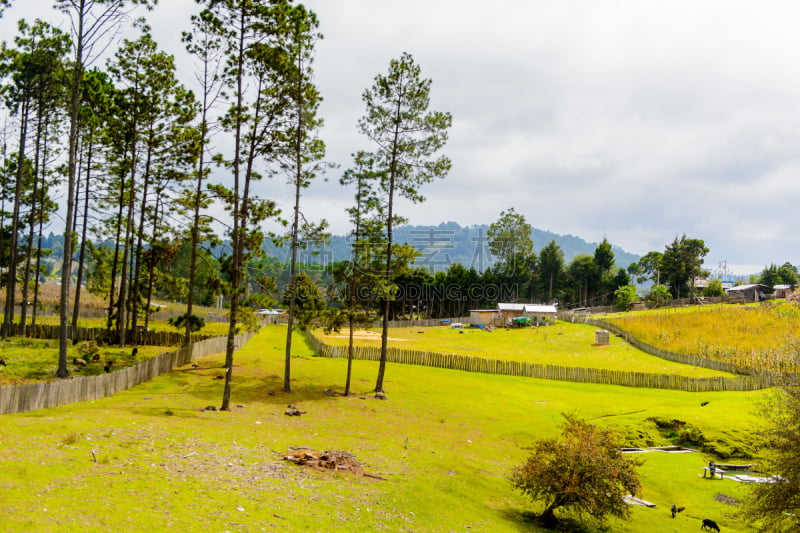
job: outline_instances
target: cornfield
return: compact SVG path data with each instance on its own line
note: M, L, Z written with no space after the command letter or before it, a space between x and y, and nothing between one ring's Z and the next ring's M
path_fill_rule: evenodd
M800 373L800 307L796 302L768 303L757 305L742 306L726 305L677 309L668 309L611 316L605 318L641 341L672 352L719 361L754 370L787 373Z

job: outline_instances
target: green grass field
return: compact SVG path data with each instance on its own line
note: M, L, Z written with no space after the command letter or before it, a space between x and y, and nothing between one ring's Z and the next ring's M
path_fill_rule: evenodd
M0 525L2 531L435 531L532 532L541 530L523 520L523 512L540 509L514 491L506 479L510 469L522 461L533 439L555 434L561 422L561 413L572 411L593 422L618 429L636 443L668 444L667 436L660 433L650 419L682 420L702 430L705 440L747 445L759 423L754 408L765 393L691 393L548 381L389 364L386 376L387 402L371 397L377 366L374 362L354 362L354 397L327 396L325 389L342 390L347 361L313 357L301 335L294 339L292 394L281 392L285 327L266 327L236 355L231 412L205 411L204 407L221 403L222 382L214 378L223 362L222 353L200 361L199 368L186 367L106 399L0 418L0 490L4 504ZM630 522L612 522L608 531L638 533L646 531L697 532L702 518L713 518L726 533L748 531L727 515L733 508L721 500L739 499L745 487L730 480L703 480L701 467L711 458L703 453L677 454L643 453L641 497L658 505L656 509L635 507ZM349 451L381 480L290 465L280 459L291 447ZM283 415L288 403L306 412L297 418ZM669 507L673 503L687 508L677 519L670 518ZM608 350L594 350L601 359Z
M15 338L10 342L0 343L0 357L7 362L7 366L0 366L0 386L33 382L54 380L58 364L58 340L49 340ZM89 361L86 367L75 366L72 362L75 357L84 357L79 351L79 345L70 344L67 349L68 369L73 376L96 375L103 372L103 367L106 361L113 361L114 368L123 368L170 350L170 348L155 346L139 346L137 356L132 356L132 349L113 346L101 346L98 351L99 361L95 362Z
M597 328L593 326L557 321L555 325L540 328L498 329L491 332L477 329L456 330L445 326L426 328L392 328L390 333L391 345L395 347L443 353L453 353L486 358L574 367L597 368L658 374L673 374L695 378L734 375L728 373L681 364L654 357L633 347L621 339L612 335L609 345L597 345L595 335ZM356 340L356 344L380 347L380 328L359 331ZM336 345L348 345L349 330L324 335L321 330L315 331L315 335L326 343Z

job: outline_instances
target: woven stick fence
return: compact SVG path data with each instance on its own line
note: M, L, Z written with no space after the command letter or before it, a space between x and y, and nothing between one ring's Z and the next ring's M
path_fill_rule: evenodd
M226 351L227 337L217 337L196 342L187 347L183 347L140 362L132 366L109 373L96 376L88 376L62 380L0 387L0 414L7 414L24 412L102 398L123 391L203 357ZM239 349L253 336L252 332L235 336L235 349Z
M146 331L142 329L126 331L126 338L131 345L136 344L154 346L182 346L185 334L179 332L165 331ZM10 324L8 336L22 336L37 339L58 339L60 334L60 325L26 325L24 335L19 324ZM110 332L105 328L68 327L69 338L76 342L92 340L102 342L117 343L116 332ZM213 338L208 335L192 334L191 343Z
M691 392L730 391L742 391L757 390L774 386L772 376L750 376L695 378L675 375L644 373L592 368L570 367L482 358L457 354L450 354L402 349L390 347L387 351L387 360L394 363L409 364L464 371L543 379L648 388L681 390ZM318 356L332 358L348 358L348 346L328 345L308 331L308 340ZM376 347L354 346L354 359L376 361L380 360L380 349Z
M601 319L596 319L585 317L581 322L605 329L621 337L627 342L640 350L663 359L684 364L742 375L751 375L755 373L752 370L732 364L696 356L677 353L661 349L639 340L635 337L615 324Z

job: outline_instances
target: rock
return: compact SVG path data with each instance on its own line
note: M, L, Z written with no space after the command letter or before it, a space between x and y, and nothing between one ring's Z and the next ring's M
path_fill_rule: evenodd
M212 405L206 406L204 410L209 411L217 411L216 407Z
M288 405L286 411L285 410L285 415L290 416L300 416L301 414L305 414L305 412L304 411L300 411L296 406L292 405Z
M374 398L382 400L386 400L388 399L385 393L381 391L377 391Z

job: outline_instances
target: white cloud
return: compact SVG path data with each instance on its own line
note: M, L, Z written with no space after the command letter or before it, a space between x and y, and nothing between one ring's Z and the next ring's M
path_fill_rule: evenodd
M800 72L795 61L800 51L800 33L796 31L800 4L786 0L764 4L750 1L570 0L501 0L491 3L468 0L407 0L403 3L368 0L309 0L304 3L319 15L323 35L316 58L317 81L325 99L322 109L330 158L343 166L306 193L305 208L312 216L327 217L338 232L348 225L343 211L352 193L336 186L339 173L350 164L350 153L369 146L354 127L363 110L361 94L403 50L413 53L425 76L433 79L432 106L453 113L454 122L446 152L454 162L450 177L425 188L426 204L399 206L414 224L453 220L462 224L491 223L501 211L514 205L536 227L598 241L604 238L637 254L660 249L681 233L704 240L711 249L706 266L724 261L743 268L787 261L800 265L795 204L800 166ZM179 30L188 28L188 15L197 8L192 0L163 1L150 18L156 40L177 56L187 85L193 81L179 42ZM291 193L278 178L264 185L265 193L288 205ZM5 19L31 7L18 0Z

